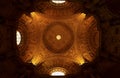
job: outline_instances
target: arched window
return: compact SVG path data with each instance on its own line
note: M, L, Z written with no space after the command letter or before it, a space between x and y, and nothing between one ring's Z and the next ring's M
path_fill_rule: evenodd
M65 76L66 74L66 70L64 68L58 67L53 68L50 72L50 75L53 76Z
M54 71L56 72L52 72L51 75L52 76L65 76L65 73L60 71Z
M21 35L19 31L16 31L16 44L19 45L21 41Z
M52 2L57 4L61 4L67 2L64 0L52 0Z

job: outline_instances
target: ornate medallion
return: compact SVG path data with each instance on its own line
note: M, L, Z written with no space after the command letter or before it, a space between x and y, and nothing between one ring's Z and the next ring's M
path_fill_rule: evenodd
M61 53L59 52L64 52L70 48L72 46L74 39L73 31L64 23L58 22L54 22L56 23L53 23L47 26L45 30L44 31L43 36L43 40L44 44L48 50L53 51L51 52Z

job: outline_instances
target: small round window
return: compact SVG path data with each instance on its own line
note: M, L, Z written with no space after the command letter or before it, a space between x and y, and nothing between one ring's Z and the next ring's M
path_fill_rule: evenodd
M16 31L16 44L19 45L21 41L21 35L19 31Z

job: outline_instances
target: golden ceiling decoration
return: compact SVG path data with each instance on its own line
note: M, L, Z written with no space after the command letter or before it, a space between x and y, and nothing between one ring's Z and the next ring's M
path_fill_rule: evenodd
M64 52L69 49L72 45L74 41L74 37L73 32L66 24L60 22L57 22L53 23L46 27L45 31L44 29L43 37L43 41L47 49L48 48L51 52L55 52L59 53ZM60 38L61 39L58 38L59 36ZM59 44L59 48L58 46Z
M48 70L53 68L56 67L62 67L66 69L69 73L72 73L74 71L78 72L77 69L78 66L87 62L91 62L96 56L99 46L99 32L97 28L97 25L98 23L94 16L86 16L88 15L84 13L80 13L74 14L74 12L70 10L72 9L66 10L68 9L63 9L63 12L61 8L44 8L45 7L43 7L46 13L42 13L38 11L36 12L31 12L29 16L25 14L23 14L19 20L19 23L18 30L20 30L22 34L21 33L23 44L19 45L20 57L24 62L31 63L37 67L38 69L38 71L42 71L43 72L42 74L48 73ZM72 12L72 15L70 14L67 15L68 12ZM51 12L51 15L48 14ZM74 10L73 7L72 10ZM52 10L50 11L49 9L50 9ZM62 13L65 12L65 14ZM67 17L67 18L64 17L68 16ZM44 6L47 7L49 6Z

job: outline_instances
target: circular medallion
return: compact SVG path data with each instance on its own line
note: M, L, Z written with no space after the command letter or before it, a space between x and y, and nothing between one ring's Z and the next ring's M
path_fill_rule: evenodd
M44 31L43 36L43 40L44 44L49 51L50 49L50 51L59 53L60 52L64 52L70 48L72 46L74 39L73 31L65 24L64 23L56 22L57 23L53 23L47 26L47 27Z

